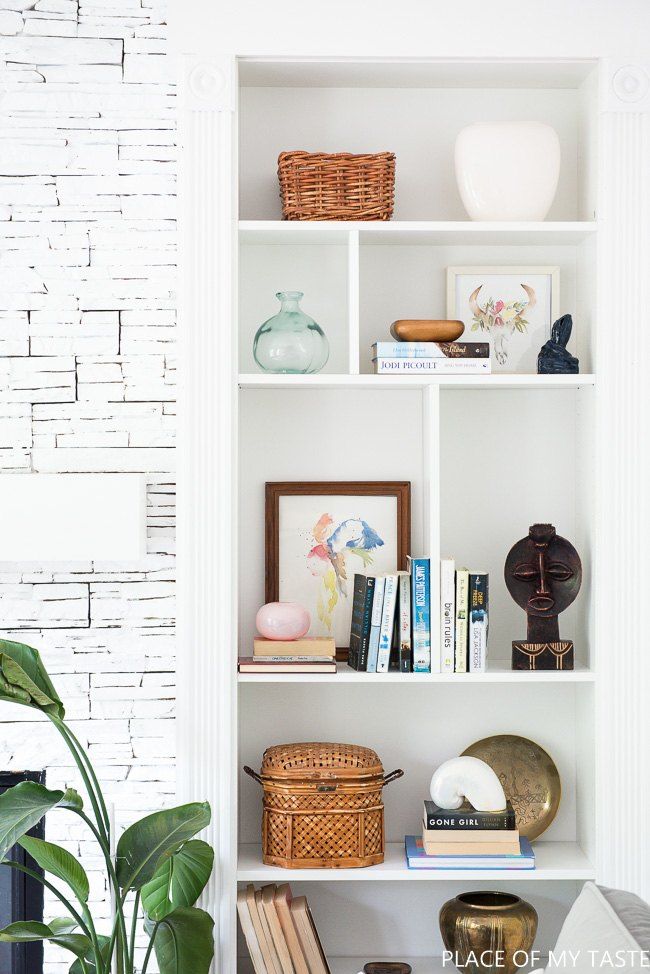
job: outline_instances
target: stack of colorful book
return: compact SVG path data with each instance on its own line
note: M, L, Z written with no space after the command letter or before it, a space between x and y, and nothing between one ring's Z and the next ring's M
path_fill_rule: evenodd
M335 657L336 652L334 639L327 637L305 637L294 640L271 640L260 637L254 639L253 657L240 657L238 663L239 673L306 673L310 674L333 673L337 671Z
M447 673L484 672L487 665L489 604L489 575L483 571L470 571L463 567L456 568L454 559L444 558L440 564L440 670Z
M237 908L241 926L251 958L255 974L331 974L307 901L304 896L293 897L288 883L278 886L271 884L257 890L250 884L237 893Z
M372 345L374 372L380 374L396 373L425 374L491 374L490 350L489 343L457 341L447 342L403 342L381 341Z
M348 663L354 669L370 673L384 673L394 669L403 673L432 671L430 592L430 558L408 558L409 570L377 576L355 575Z
M405 842L408 868L423 869L529 870L535 868L535 856L528 839L521 837L516 826L514 811L509 801L504 811L477 811L467 804L458 809L442 809L430 800L425 800L422 833L422 838L407 835Z

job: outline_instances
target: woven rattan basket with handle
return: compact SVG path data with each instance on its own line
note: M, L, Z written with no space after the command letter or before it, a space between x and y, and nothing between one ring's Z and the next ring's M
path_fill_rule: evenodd
M303 151L282 152L278 159L278 172L283 218L289 220L389 220L393 214L395 171L395 155L388 152L370 154L330 153L310 153Z
M385 846L382 787L404 774L400 769L385 775L377 754L369 748L354 745L327 743L295 743L275 746L264 751L260 775L247 766L243 770L263 786L262 850L264 863L289 868L346 868L367 866L383 862Z

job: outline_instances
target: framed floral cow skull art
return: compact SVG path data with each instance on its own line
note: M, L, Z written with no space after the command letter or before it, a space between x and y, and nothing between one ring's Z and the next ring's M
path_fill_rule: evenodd
M447 272L447 316L465 322L465 337L489 342L492 371L504 373L535 373L537 356L540 348L550 337L552 323L559 314L559 268L554 266L504 266L500 267L448 267Z

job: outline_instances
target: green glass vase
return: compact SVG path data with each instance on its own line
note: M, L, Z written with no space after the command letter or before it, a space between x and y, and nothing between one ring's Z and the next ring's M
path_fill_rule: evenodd
M253 350L255 361L263 371L271 373L302 374L318 372L326 364L329 354L329 343L321 327L300 309L300 301L303 297L303 293L286 291L275 294L281 305L280 311L261 325L255 336Z

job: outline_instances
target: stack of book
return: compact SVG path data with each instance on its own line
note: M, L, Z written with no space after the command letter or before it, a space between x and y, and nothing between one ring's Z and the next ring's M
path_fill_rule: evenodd
M336 673L335 648L334 638L326 637L305 637L294 640L271 640L260 637L254 639L253 657L240 657L238 663L239 673L306 673L310 674L327 673Z
M372 345L374 371L379 374L396 373L427 374L490 374L491 370L489 343L456 341L450 342L402 342L380 341Z
M441 671L462 673L471 672L484 672L487 664L489 606L489 575L482 571L470 571L464 567L456 569L454 559L445 558L440 561L440 639Z
M355 575L353 604L348 663L354 669L371 673L383 673L393 670L405 672L432 672L430 593L430 560L426 558L408 558L409 570L377 576Z
M307 901L305 896L292 897L290 885L268 885L257 890L250 884L237 893L237 908L241 926L256 974L330 974L329 969Z
M516 826L514 811L509 801L505 810L493 812L475 810L467 804L458 809L442 809L430 800L425 800L422 833L422 838L407 835L405 840L407 864L410 869L422 869L529 870L535 868L535 856L528 839L521 837Z

